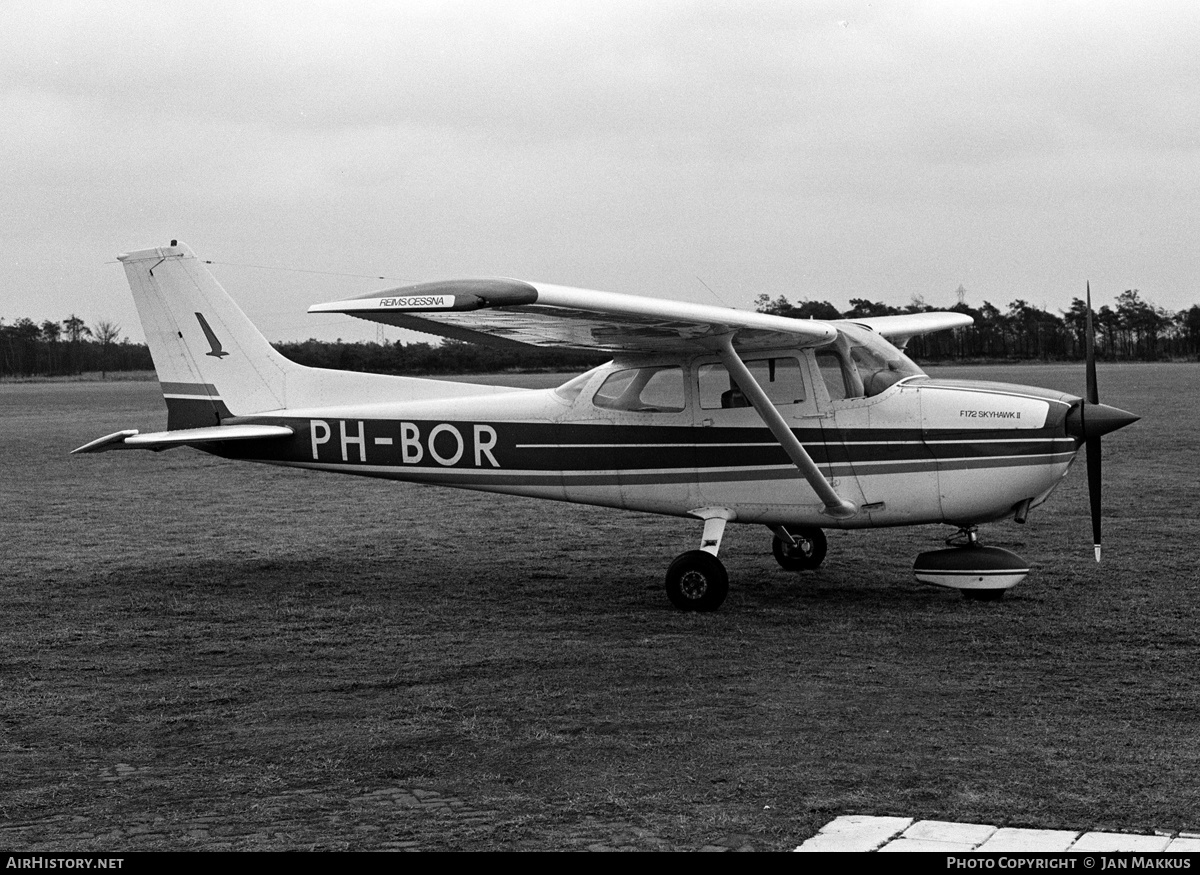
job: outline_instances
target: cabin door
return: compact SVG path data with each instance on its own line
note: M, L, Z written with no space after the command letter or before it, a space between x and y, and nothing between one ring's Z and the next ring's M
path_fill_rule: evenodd
M717 357L699 360L694 366L697 479L697 504L741 508L745 515L766 513L777 517L781 509L810 501L813 494L794 465ZM800 359L795 351L742 354L748 369L815 460L823 451L823 436L818 407Z

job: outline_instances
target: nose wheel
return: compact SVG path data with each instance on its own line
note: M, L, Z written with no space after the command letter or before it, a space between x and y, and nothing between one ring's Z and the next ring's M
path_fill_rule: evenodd
M976 527L962 527L958 533L947 540L948 549L921 553L914 563L914 574L918 581L961 591L965 599L980 601L993 601L1001 598L1006 590L1011 588L1025 578L1030 570L1029 564L1017 554L1003 548L982 546L979 542Z

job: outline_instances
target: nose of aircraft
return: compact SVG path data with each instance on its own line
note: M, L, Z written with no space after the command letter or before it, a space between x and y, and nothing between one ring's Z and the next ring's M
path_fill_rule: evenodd
M1115 407L1081 400L1068 414L1065 423L1066 433L1083 443L1092 440L1131 424L1139 420L1139 416Z

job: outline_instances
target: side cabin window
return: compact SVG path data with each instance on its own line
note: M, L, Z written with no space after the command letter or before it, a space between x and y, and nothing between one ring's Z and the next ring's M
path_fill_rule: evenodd
M801 403L806 400L805 387L798 360L791 356L746 360L745 364L758 384L775 406ZM698 371L699 398L701 409L726 409L752 406L723 364L702 364Z
M608 377L592 399L595 406L606 409L637 412L682 412L685 408L684 380L681 366L634 368L615 372Z

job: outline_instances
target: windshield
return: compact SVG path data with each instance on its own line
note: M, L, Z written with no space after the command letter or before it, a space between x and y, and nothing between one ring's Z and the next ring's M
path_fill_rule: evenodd
M846 348L862 383L862 395L869 397L879 394L901 379L914 376L925 376L924 371L903 353L884 338L873 331L855 325L839 324L838 347Z

